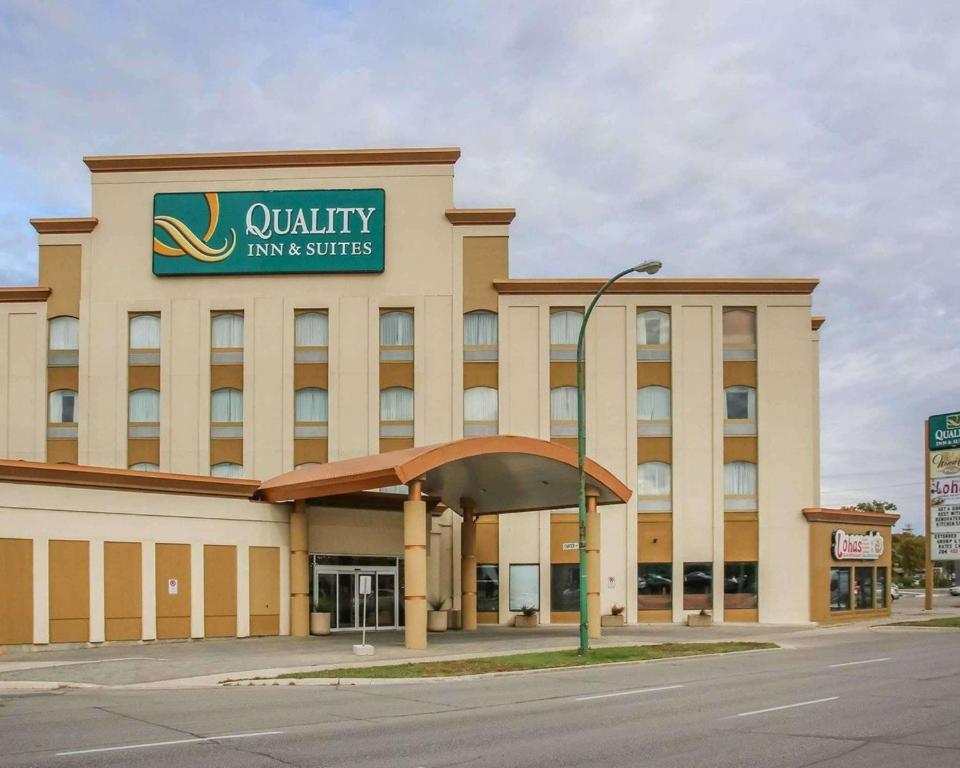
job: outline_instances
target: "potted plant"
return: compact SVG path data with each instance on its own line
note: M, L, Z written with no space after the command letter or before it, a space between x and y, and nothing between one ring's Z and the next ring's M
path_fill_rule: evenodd
M448 626L448 618L447 611L443 609L446 602L446 598L430 598L429 603L430 609L427 616L427 625L428 631L435 632L443 632L447 630Z
M712 615L702 608L698 614L689 614L687 617L687 625L691 627L703 627L712 625Z
M514 626L528 628L538 626L538 611L534 606L525 605L521 607L521 614L514 617Z
M325 595L314 594L311 607L310 620L310 631L311 635L329 635L331 631L331 617L332 605L329 597Z
M617 627L625 625L625 615L624 613L625 607L616 603L611 606L611 613L606 615L601 616L601 627Z

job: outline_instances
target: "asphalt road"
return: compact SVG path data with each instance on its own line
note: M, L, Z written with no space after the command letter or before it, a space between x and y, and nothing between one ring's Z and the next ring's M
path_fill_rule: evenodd
M190 690L81 690L0 696L0 766L222 766L425 767L458 765L561 766L730 766L920 768L960 765L960 633L949 630L864 630L811 646L748 654L454 682L330 687L238 688Z

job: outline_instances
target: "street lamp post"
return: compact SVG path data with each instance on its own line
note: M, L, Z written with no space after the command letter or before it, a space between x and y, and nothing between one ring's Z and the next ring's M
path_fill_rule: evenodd
M619 279L631 273L656 274L663 264L659 261L653 260L628 268L611 277L596 293L587 307L583 317L578 337L577 352L577 401L579 496L579 614L580 621L578 654L583 655L589 649L588 628L587 561L586 550L586 476L585 469L586 449L585 402L584 348L587 323L595 306L602 295Z

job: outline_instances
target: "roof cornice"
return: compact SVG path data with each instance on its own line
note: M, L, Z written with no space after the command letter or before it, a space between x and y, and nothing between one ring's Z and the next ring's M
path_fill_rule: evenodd
M823 522L843 524L892 526L899 520L900 516L896 514L866 512L855 509L805 508L801 512L809 522Z
M84 162L92 173L268 168L301 167L372 166L403 165L452 165L460 158L460 149L456 147L437 148L310 150L292 150L216 153L99 156L85 156Z
M826 321L826 316L813 316L811 319L811 326L813 331L818 331L823 325Z
M808 278L628 278L622 279L611 285L607 292L613 294L787 294L810 295L819 283L818 279ZM605 278L562 278L548 279L518 279L496 280L492 283L499 294L540 295L592 295L605 284Z
M473 225L509 225L516 216L516 210L512 208L496 208L458 209L445 210L446 217L454 226Z
M45 302L51 293L51 288L44 286L16 286L12 287L0 287L0 303L33 302Z
M65 217L63 218L30 218L30 223L39 234L59 234L90 233L99 223L96 217Z

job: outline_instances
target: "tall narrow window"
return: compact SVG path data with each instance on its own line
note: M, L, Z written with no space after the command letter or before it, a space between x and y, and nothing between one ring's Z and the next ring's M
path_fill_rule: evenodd
M724 464L725 509L734 511L741 510L757 510L757 468L755 463L743 461L735 461Z
M712 585L713 567L711 563L684 563L683 600L683 610L708 610L712 608Z
M755 609L758 605L758 564L754 562L727 562L724 567L724 607L729 610L746 609Z
M550 360L555 361L575 361L579 334L583 316L582 312L578 310L556 310L551 313L550 320Z
M637 313L637 361L659 361L670 360L670 314L661 310L646 310Z
M130 465L128 468L135 471L154 472L159 471L159 465L151 462L139 462Z
M638 603L638 610L670 610L672 606L672 563L639 563L637 577Z
M671 465L664 462L652 461L639 464L637 472L637 494L639 511L669 511L671 507Z
M49 322L48 355L48 367L70 367L78 365L79 333L79 322L77 318L68 316L53 317Z
M323 363L328 361L328 317L326 313L315 311L298 312L295 318L295 363Z
M215 463L211 468L211 476L225 478L238 478L242 477L243 469L242 465L238 463L228 462Z
M756 332L756 314L754 310L745 308L725 308L723 312L723 354L724 360L734 361L741 360L755 360L757 339Z
M658 386L648 386L637 389L637 410L638 436L669 436L671 432L671 392L669 388Z
M134 438L154 438L159 437L160 405L160 396L158 390L148 389L137 389L128 394L128 436Z
M726 435L756 435L756 391L753 387L745 386L732 386L725 389L725 422L724 431Z
M244 319L242 314L236 313L221 313L213 316L211 323L211 332L212 362L216 364L242 364L243 360L244 330Z
M380 315L381 361L412 361L414 354L414 320L413 313L409 311L389 311Z
M380 437L413 437L414 423L414 397L413 390L401 387L392 387L380 391L380 416L381 422Z
M496 361L498 356L497 352L498 334L498 317L495 312L479 310L464 314L464 361Z
M49 396L49 412L48 421L52 424L75 424L77 421L77 393L72 390L64 390L52 391Z
M327 390L313 387L299 389L295 394L295 438L314 438L327 437L328 407L328 395Z
M499 611L499 566L495 564L477 564L477 611L482 612L490 612L495 613Z
M243 393L239 389L231 388L221 388L211 393L211 438L233 438L242 437L243 405Z
M570 386L563 386L551 389L550 404L550 431L551 437L577 437L577 388Z
M142 365L155 366L160 364L160 317L154 314L132 314L129 320L129 365Z
M498 393L496 389L489 387L472 387L464 391L464 437L498 434Z

